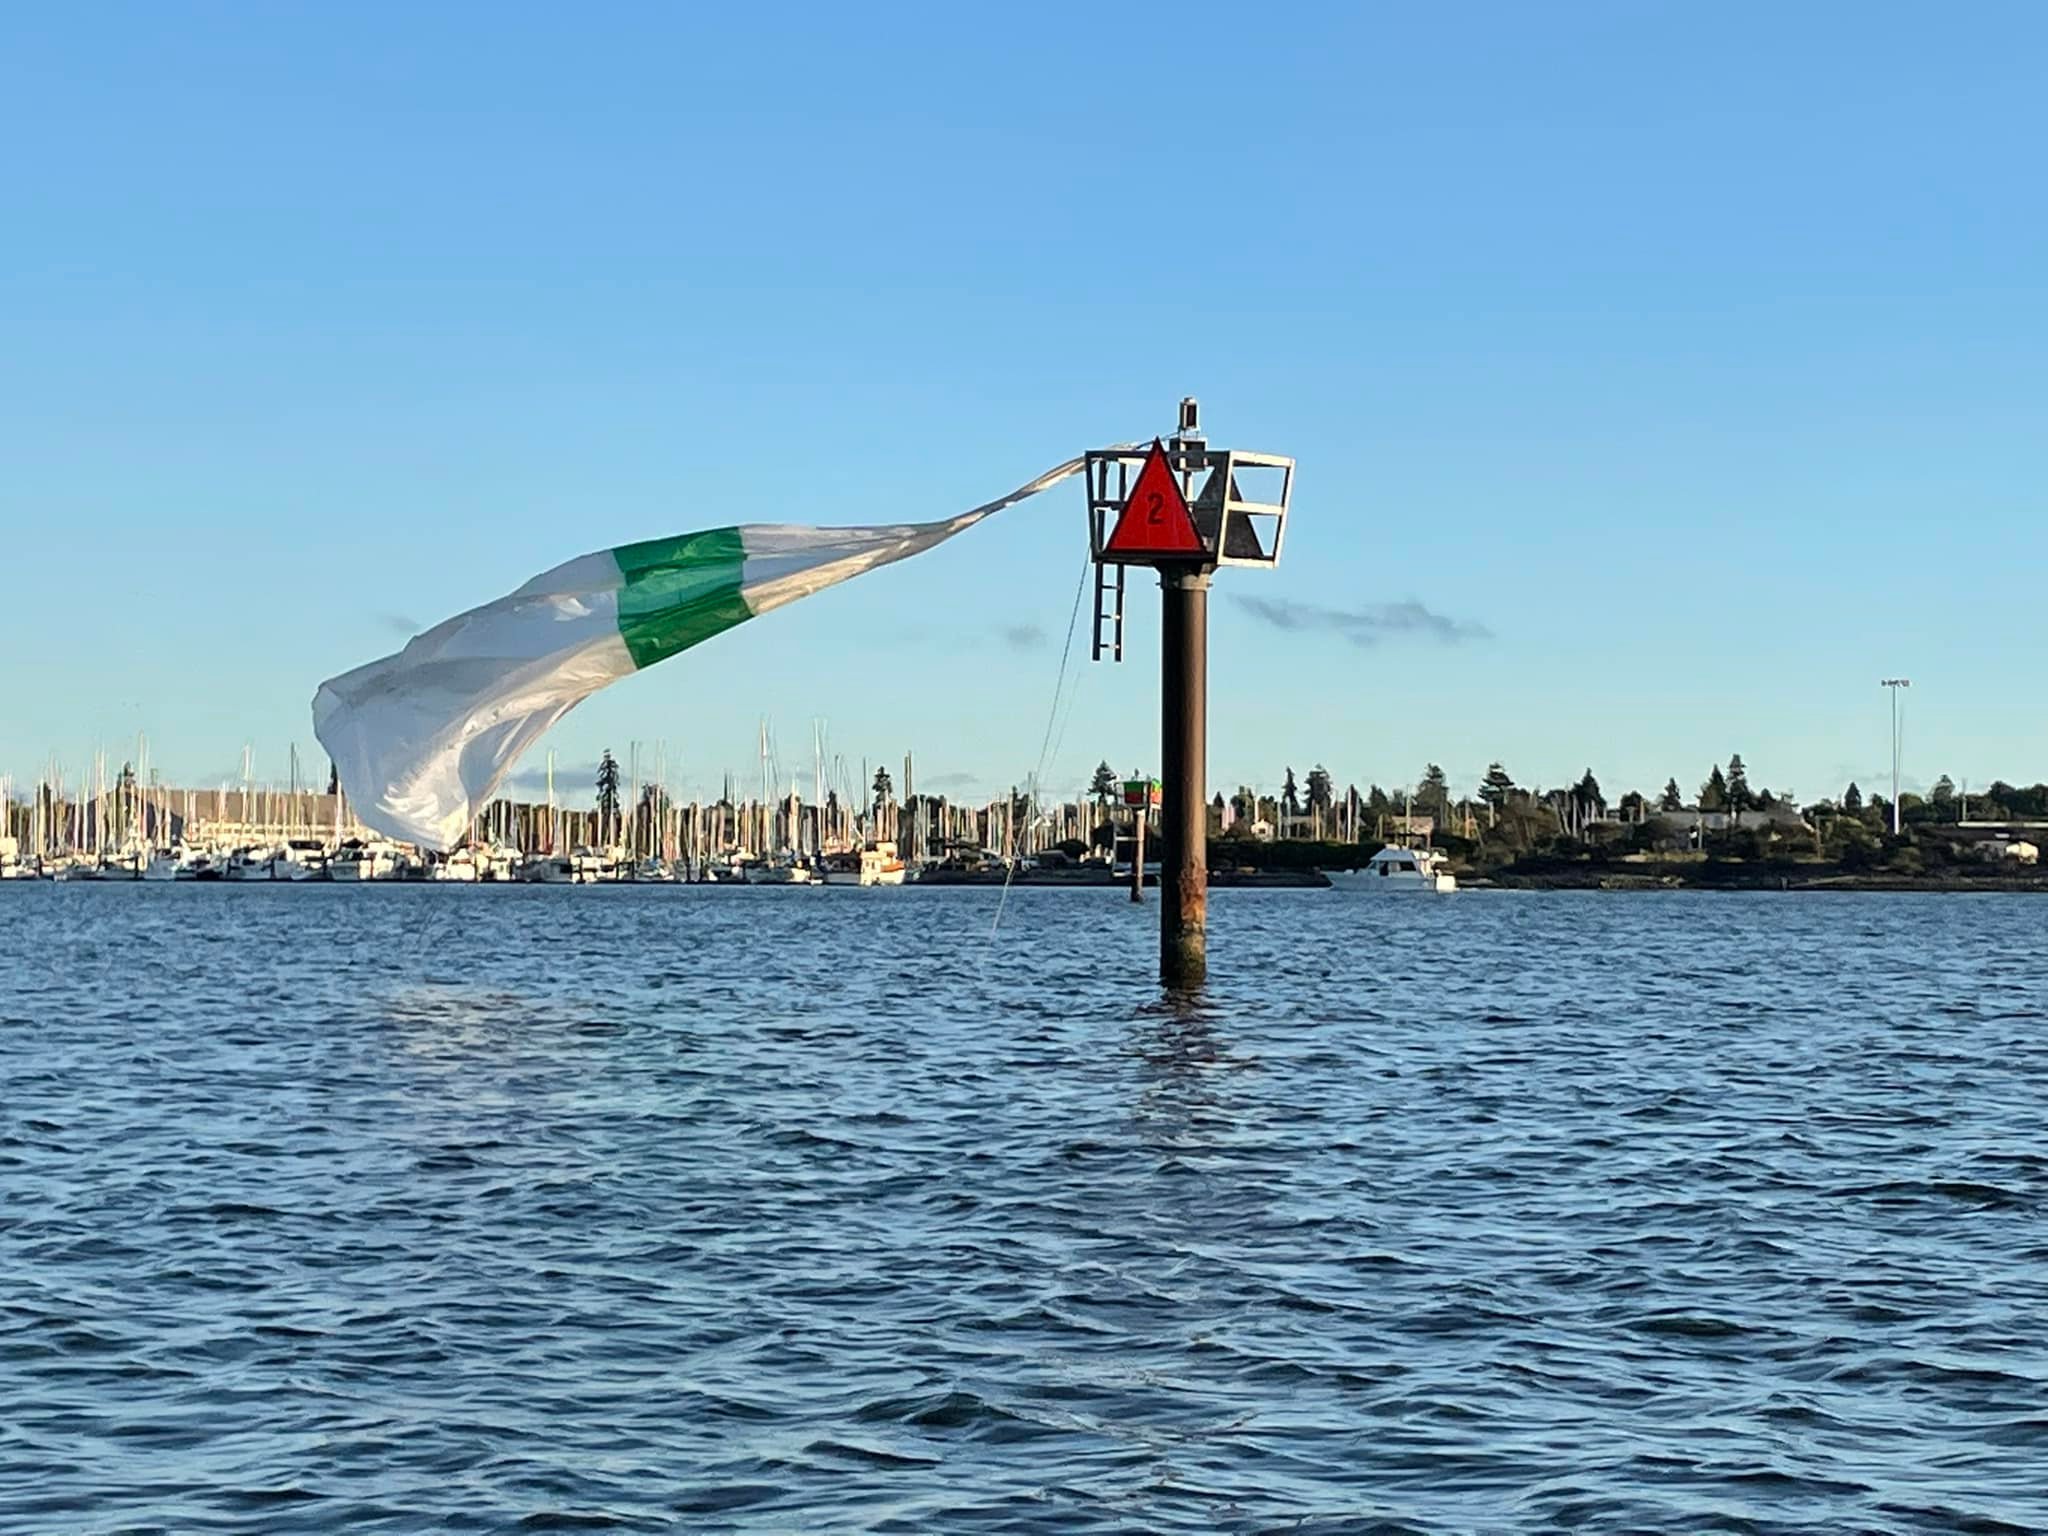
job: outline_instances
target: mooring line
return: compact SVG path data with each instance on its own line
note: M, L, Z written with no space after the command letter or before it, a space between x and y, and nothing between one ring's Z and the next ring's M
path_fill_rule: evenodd
M1059 720L1061 695L1065 688L1080 605L1093 561L1092 552L1083 562L1072 605L1054 691L1042 740L1040 755L1032 778L1034 807L1037 787L1043 776L1053 744L1054 730ZM1018 861L1014 854L1006 864L1005 878L990 930L991 943L997 937ZM1077 695L1079 675L1077 671L1075 689Z

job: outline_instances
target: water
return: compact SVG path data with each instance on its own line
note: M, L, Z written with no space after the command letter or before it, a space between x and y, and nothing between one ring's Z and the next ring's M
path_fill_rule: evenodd
M2048 983L2040 966L2042 906L2028 897L1504 895L1372 900L1314 892L1219 892L1214 983L1199 1006L1168 1007L1148 985L1152 917L1113 893L1018 889L991 944L991 891L0 886L0 1531L1540 1531L2000 1532L2048 1528Z

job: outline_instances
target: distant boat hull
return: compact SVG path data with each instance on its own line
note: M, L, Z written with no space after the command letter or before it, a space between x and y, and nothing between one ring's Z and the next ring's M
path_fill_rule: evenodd
M1352 870L1327 870L1325 874L1332 888L1343 891L1390 895L1397 894L1444 894L1457 890L1456 877L1445 872L1436 874L1397 872L1382 876L1369 869Z
M159 854L146 859L132 855L109 860L101 865L95 877L102 881L137 881L160 882L175 878L178 866L175 860Z
M1362 868L1326 872L1332 888L1361 893L1396 894L1446 894L1457 890L1456 878L1445 867L1444 855L1434 850L1390 845L1377 852Z
M341 883L388 882L401 878L400 861L389 845L350 843L329 856L325 862L325 876L328 880Z

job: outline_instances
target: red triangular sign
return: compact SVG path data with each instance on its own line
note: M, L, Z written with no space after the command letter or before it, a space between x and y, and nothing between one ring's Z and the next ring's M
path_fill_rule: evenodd
M1202 556L1207 554L1161 442L1156 438L1103 551L1103 556Z

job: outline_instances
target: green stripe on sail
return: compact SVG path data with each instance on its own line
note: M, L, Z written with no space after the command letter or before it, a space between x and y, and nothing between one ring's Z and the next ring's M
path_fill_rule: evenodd
M626 580L618 595L618 626L636 669L643 669L753 617L739 592L745 557L739 528L729 527L622 546L612 551Z

